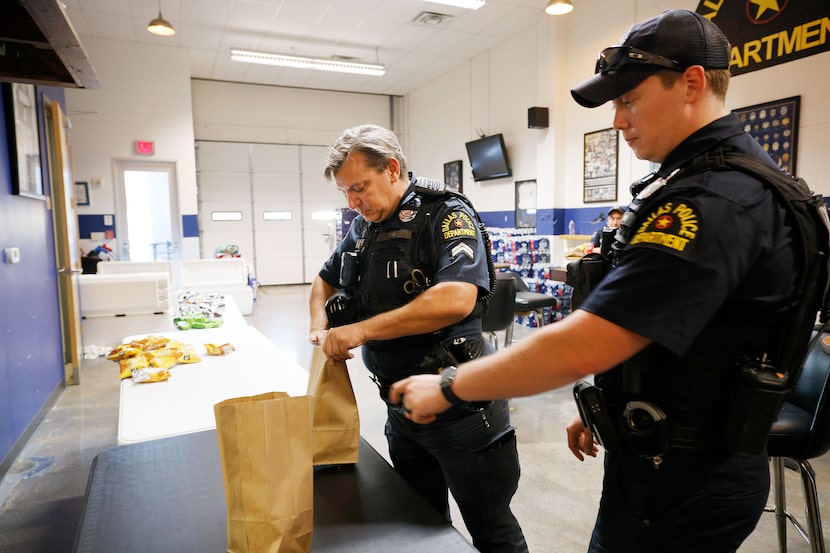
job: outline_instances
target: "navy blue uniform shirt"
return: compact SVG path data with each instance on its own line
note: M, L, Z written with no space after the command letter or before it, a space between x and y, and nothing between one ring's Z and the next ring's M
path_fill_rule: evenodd
M448 196L442 201L437 203L431 216L431 225L424 226L424 231L429 233L422 248L430 258L435 251L436 257L431 260L433 284L444 282L468 282L476 285L480 290L480 295L488 293L490 284L487 262L487 252L477 224L477 218L470 208L458 198ZM412 217L414 211L421 211L425 206L417 200L414 185L410 184L395 212L388 220L378 223L367 223L361 215L355 218L348 232L319 272L320 277L332 287L341 288L339 278L342 253L352 251L363 233L365 227L382 232L396 224L396 219L403 220ZM445 339L480 331L480 318L476 318L461 325L456 325ZM369 262L366 267L360 267L361 277L371 271L385 274L387 266L373 266Z
M794 292L796 251L792 244L794 231L785 221L786 209L765 183L737 171L704 171L670 182L645 199L631 227L630 243L617 267L611 271L580 307L585 310L654 341L648 349L649 369L643 380L643 393L677 420L700 427L715 427L728 405L731 380L739 358L760 358L782 335L782 317ZM726 144L773 163L757 142L744 132L733 114L712 122L689 137L668 156L658 173L665 176L702 153ZM616 402L621 388L619 369L598 379Z

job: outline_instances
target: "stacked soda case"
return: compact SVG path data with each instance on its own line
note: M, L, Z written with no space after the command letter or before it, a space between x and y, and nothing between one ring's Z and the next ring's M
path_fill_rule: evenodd
M542 309L546 324L560 320L570 312L571 288L562 282L551 280L550 275L554 265L551 261L551 252L550 248L552 236L535 234L534 229L509 228L488 228L492 246L492 256L494 263L509 265L506 269L518 273L527 285L529 290L554 296L558 300L556 306ZM516 323L532 327L539 327L536 313L532 312L527 315L516 315Z
M488 228L492 244L492 254L494 263L506 263L510 265L510 269L519 272L524 271L529 272L536 263L551 263L550 244L551 236L537 235L527 229Z

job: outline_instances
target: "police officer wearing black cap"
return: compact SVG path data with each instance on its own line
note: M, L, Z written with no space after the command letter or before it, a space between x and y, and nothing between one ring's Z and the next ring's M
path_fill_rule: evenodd
M613 101L613 125L638 157L660 164L658 171L632 186L633 198L616 239L617 263L576 311L557 324L547 326L516 345L460 368L452 385L454 395L465 400L535 394L595 375L595 386L579 384L573 390L606 451L602 499L588 549L590 553L734 552L756 525L768 496L769 472L764 446L771 421L755 432L759 437L753 448L744 448L733 421L751 424L756 413L734 408L733 395L742 383L743 365L761 366L768 355L774 357L795 311L797 246L784 206L765 183L750 175L730 170L716 171L695 164L702 154L722 148L734 149L775 165L724 106L729 77L730 45L714 23L691 11L671 10L631 27L621 44L601 51L593 77L571 90L574 100L589 108ZM435 378L418 376L393 385L392 400L402 396L413 420L427 422L448 405ZM599 451L590 430L578 416L568 427L569 448L580 460ZM583 347L595 342L600 335L603 347Z
M615 207L610 208L606 220L605 225L597 230L591 238L590 242L596 250L601 247L603 239L603 235L610 233L612 237L620 226L620 225L625 209L624 207Z
M475 210L463 196L444 193L442 183L421 178L407 178L406 160L394 132L375 125L364 125L345 130L330 150L325 174L346 197L349 207L359 213L348 232L316 277L310 294L311 342L320 345L331 360L351 359L351 349L362 345L362 358L386 401L391 383L413 374L438 374L447 383L452 383L457 365L494 351L482 335L480 299L490 294L489 254ZM503 401L461 402L424 427L407 419L398 402L388 402L386 433L391 459L396 470L449 520L448 489L452 492L476 547L484 553L520 553L528 551L522 531L509 506L517 489L520 471L514 431L510 424L507 402Z

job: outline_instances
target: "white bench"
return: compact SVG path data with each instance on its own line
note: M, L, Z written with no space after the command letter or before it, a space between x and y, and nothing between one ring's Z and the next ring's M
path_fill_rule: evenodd
M215 259L183 260L179 262L180 286L181 291L191 290L204 293L217 293L232 297L243 315L248 315L252 313L253 306L254 292L248 283L248 271L247 266L243 258L221 258Z
M154 273L114 274L83 274L78 276L82 333L84 345L117 345L125 335L141 332L159 332L175 330L172 297L169 275L163 271Z
M163 272L168 274L171 287L176 289L177 285L173 262L168 260L156 260L152 261L104 261L97 264L97 274L102 275L122 274L151 273Z

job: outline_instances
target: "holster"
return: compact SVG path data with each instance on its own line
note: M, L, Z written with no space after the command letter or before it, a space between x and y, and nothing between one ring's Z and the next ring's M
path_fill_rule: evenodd
M610 261L605 257L597 253L590 253L575 261L568 263L566 269L566 284L572 287L571 308L574 309L578 308L592 290L596 287L609 271L611 267Z
M328 298L325 304L325 310L330 328L347 325L358 321L357 312L354 298L340 290Z

